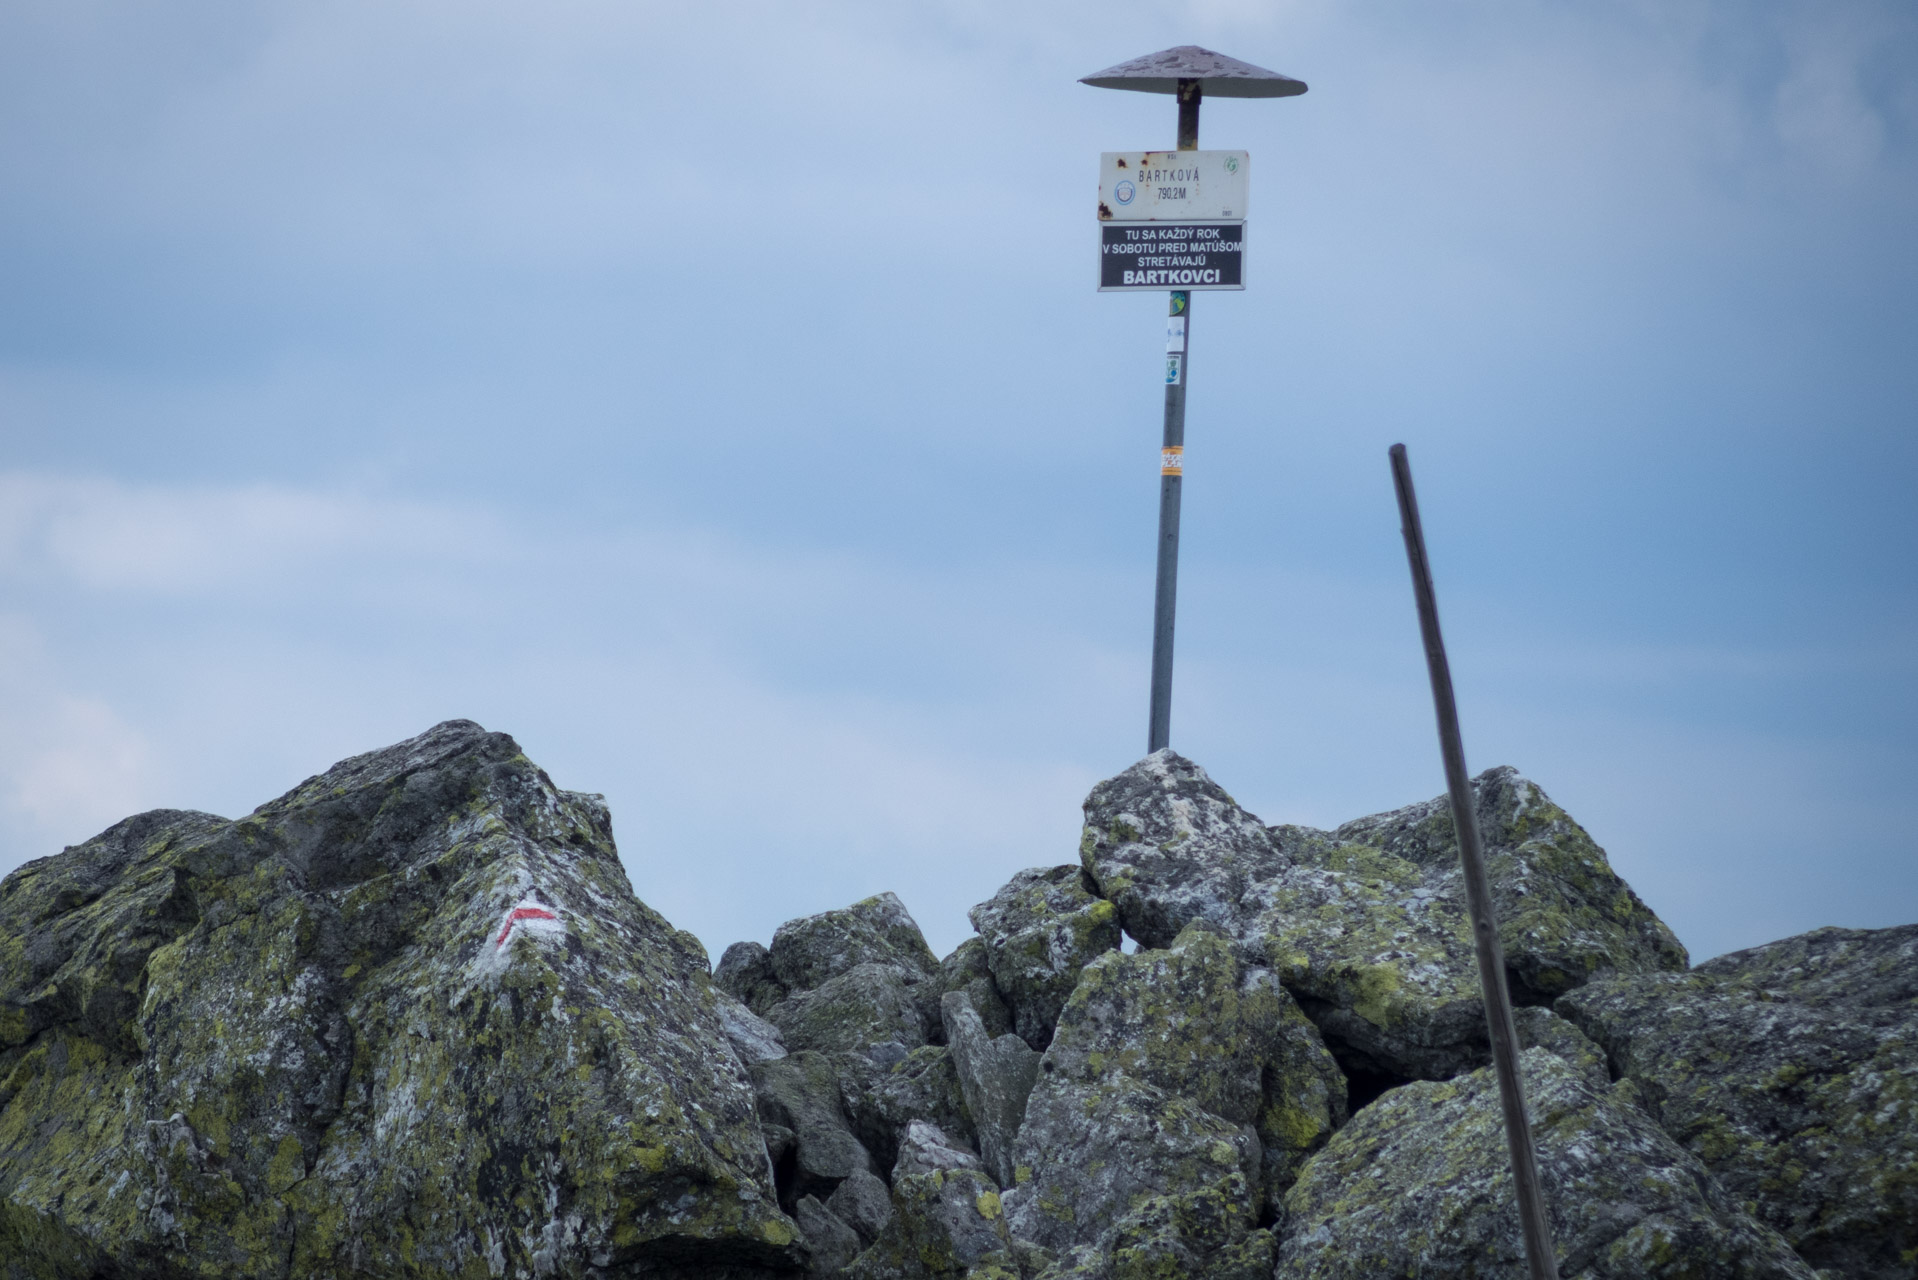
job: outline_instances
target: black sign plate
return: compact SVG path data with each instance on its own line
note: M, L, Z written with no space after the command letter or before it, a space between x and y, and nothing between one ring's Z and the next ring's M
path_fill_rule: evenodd
M1244 222L1101 222L1100 291L1243 290Z

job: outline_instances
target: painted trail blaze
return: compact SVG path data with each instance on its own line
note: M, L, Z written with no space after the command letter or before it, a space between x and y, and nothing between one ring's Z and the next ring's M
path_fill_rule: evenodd
M503 946L516 924L523 920L540 920L557 921L557 915L547 908L536 906L521 906L514 909L509 915L496 940L496 947Z

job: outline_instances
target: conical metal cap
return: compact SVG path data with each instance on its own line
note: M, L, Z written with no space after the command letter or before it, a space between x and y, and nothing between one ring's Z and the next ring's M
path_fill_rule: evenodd
M1293 96L1307 92L1305 82L1196 46L1187 45L1136 58L1083 78L1080 82L1096 87L1175 95L1179 79L1200 79L1203 98L1227 97L1258 98Z

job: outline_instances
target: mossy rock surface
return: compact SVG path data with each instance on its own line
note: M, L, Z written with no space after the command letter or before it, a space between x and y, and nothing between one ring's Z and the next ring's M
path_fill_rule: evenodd
M1879 930L1824 929L1710 960L1688 973L1598 980L1560 999L1557 1007L1606 1049L1614 1066L1636 1085L1652 1115L1762 1221L1779 1230L1812 1265L1866 1280L1910 1280L1918 1275L1918 925Z
M1448 804L1443 797L1351 822L1329 832L1297 826L1264 827L1195 765L1167 749L1094 788L1087 802L1081 864L1098 891L1116 905L1126 930L1148 947L1164 947L1191 919L1205 918L1227 929L1254 962L1271 967L1298 998L1349 1071L1394 1078L1446 1079L1488 1060L1484 1019ZM1509 973L1521 1002L1542 1003L1602 973L1678 971L1687 963L1682 946L1611 869L1601 849L1538 787L1509 769L1493 769L1473 781Z
M1119 949L1122 932L1116 907L1086 889L1084 872L1077 864L1021 871L991 899L972 908L968 918L979 932L995 988L1009 1005L1016 1033L1033 1049L1044 1050L1050 1042L1052 1030L1084 967L1098 956Z
M778 1212L749 1080L723 1035L703 950L632 896L599 798L560 790L505 737L456 720L393 748L348 760L235 823L191 812L147 814L7 877L0 894L0 1250L9 1280L55 1278L586 1275L596 1268L649 1268L669 1276L745 1274L798 1265L794 1225Z
M1375 1280L1379 1277L1517 1277L1527 1273L1495 1079L1486 1068L1448 1082L1418 1082L1393 1090L1362 1111L1305 1168L1285 1200L1285 1229L1276 1280ZM1520 1057L1559 1275L1567 1280L1813 1280L1813 1272L1776 1232L1752 1219L1693 1156L1676 1144L1640 1107L1630 1082L1601 1088L1547 1049L1528 1049Z

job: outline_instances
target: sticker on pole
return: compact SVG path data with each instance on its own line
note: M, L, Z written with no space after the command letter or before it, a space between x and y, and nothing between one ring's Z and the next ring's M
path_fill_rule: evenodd
M1164 446L1161 453L1161 476L1171 476L1182 477L1183 471L1183 446Z
M1101 224L1100 291L1244 290L1244 222L1174 223L1107 223Z
M1098 213L1099 221L1177 221L1242 220L1247 217L1249 154L1244 151L1191 151L1102 152Z

